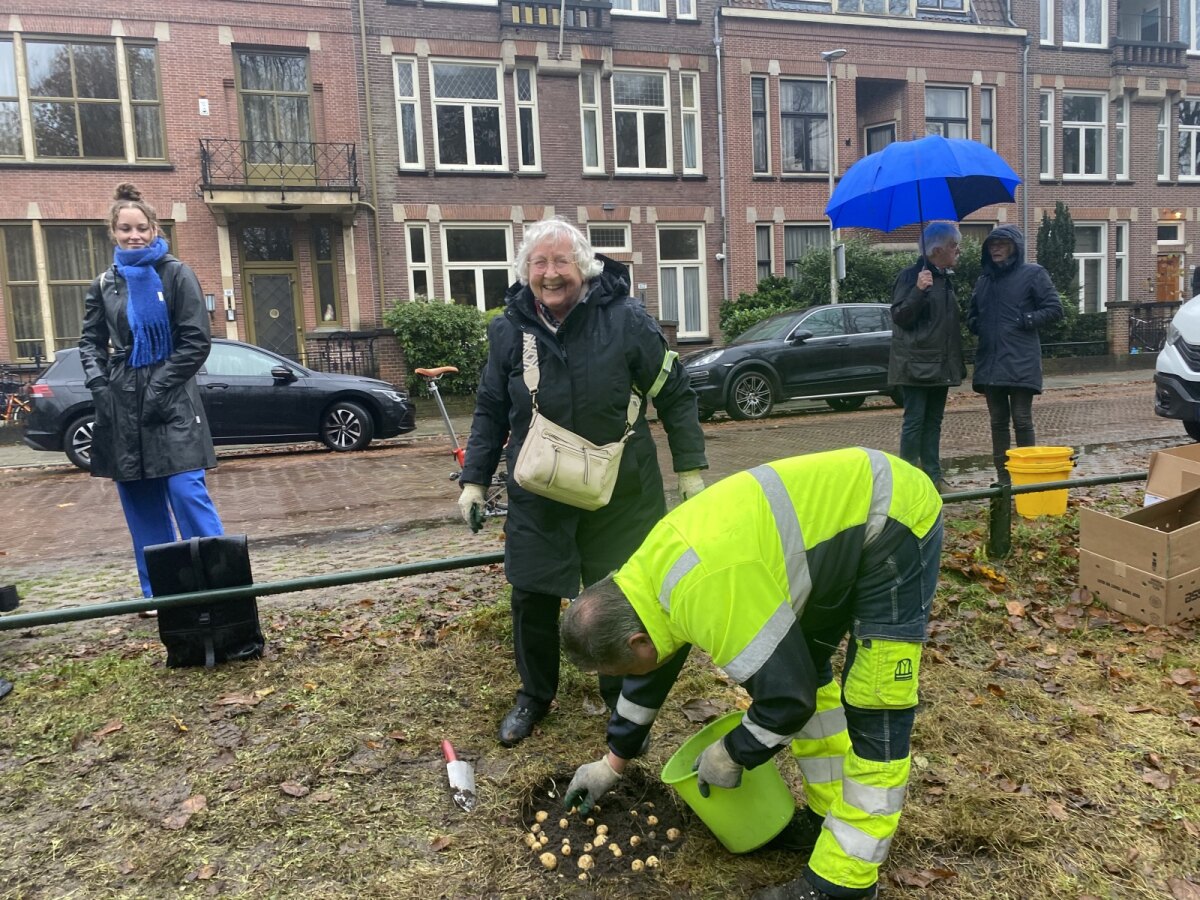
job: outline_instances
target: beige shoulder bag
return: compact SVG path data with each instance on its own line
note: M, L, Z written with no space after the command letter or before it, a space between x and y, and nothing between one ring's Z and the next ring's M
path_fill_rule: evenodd
M532 335L523 334L523 377L532 399L533 413L529 429L512 473L518 485L532 493L588 511L599 509L609 503L617 478L624 446L632 434L641 406L641 398L636 391L631 392L625 431L619 441L603 445L597 445L548 419L539 412L537 396L540 379L536 342Z

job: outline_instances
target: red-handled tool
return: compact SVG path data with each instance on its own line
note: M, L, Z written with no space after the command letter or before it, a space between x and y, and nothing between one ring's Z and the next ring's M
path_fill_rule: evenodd
M442 751L447 763L447 771L449 783L453 791L453 797L455 804L468 813L474 809L476 803L475 782L473 767L469 763L459 760L451 743L447 739L441 742Z

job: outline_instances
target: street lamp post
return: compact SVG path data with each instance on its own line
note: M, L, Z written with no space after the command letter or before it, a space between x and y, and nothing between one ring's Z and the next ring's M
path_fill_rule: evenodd
M832 85L832 64L847 54L846 48L819 52L826 65L826 82L828 153L828 185L830 198L832 198L834 187L835 130L834 119L834 101ZM830 221L830 300L834 305L839 303L836 252L836 233Z

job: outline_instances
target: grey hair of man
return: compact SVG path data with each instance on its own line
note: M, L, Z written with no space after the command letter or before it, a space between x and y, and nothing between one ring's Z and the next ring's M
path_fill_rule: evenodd
M561 238L566 238L571 241L574 260L581 273L583 280L587 281L599 275L604 269L603 263L595 257L595 252L586 236L575 226L560 216L541 220L525 228L523 240L517 252L514 269L521 284L529 284L530 256L536 248L547 242L556 242Z
M610 575L585 589L569 606L563 615L560 624L560 644L567 657L581 670L590 672L601 669L619 673L637 660L629 641L634 635L645 632L644 624L621 589Z
M955 223L947 221L935 221L925 227L922 238L923 255L927 257L935 249L961 240L959 228Z

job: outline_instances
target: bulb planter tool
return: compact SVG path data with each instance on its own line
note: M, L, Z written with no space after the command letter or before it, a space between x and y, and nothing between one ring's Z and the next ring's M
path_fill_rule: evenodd
M447 773L450 786L453 791L453 799L456 805L466 812L472 812L476 804L475 780L473 768L471 764L458 759L455 751L450 741L444 739L441 743L442 751L447 763Z

